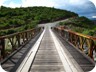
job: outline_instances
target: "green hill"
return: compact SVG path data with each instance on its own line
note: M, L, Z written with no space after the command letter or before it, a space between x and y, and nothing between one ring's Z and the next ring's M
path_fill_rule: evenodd
M52 22L55 21L64 19L72 17L75 17L79 15L77 14L76 13L64 10L57 9L48 7L30 7L22 8L24 7L18 8L10 8L2 6L1 5L0 14L0 35L4 35L11 34L16 32L20 32L25 30L33 28L37 26L37 24L42 23Z
M70 18L64 22L61 22L60 25L63 25L67 27L65 28L71 29L73 31L77 32L88 35L95 36L96 36L96 24L94 24L94 22L85 17L81 16L83 17L78 17Z

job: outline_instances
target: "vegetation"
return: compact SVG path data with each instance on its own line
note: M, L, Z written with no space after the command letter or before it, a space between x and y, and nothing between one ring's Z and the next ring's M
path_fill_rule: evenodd
M67 18L67 20L63 22L60 23L60 25L65 25L67 28L72 30L78 32L85 34L92 35L92 36L96 35L96 23L95 25L92 21L85 17L78 17L78 13L77 15L76 13L64 10L57 9L48 7L30 7L22 8L24 7L18 8L10 8L2 6L1 5L0 14L0 36L10 34L17 32L19 32L29 29L31 29L37 26L37 24L51 22L59 20L62 20Z
M64 22L61 22L60 25L64 25L65 27L74 31L77 32L89 35L94 36L96 36L96 24L95 24L90 20L88 18L81 16L83 17L78 17L70 18Z
M77 16L79 15L72 12L64 10L57 9L53 8L45 7L32 7L22 8L24 7L18 8L10 8L2 6L1 5L0 14L0 35L12 34L13 33L22 31L33 28L37 26L37 24L42 23L51 22L59 20L64 19L71 17Z

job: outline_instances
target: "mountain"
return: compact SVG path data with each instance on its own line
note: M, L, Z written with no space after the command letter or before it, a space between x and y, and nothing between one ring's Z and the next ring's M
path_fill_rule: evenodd
M13 34L11 33L19 32L29 29L31 29L37 26L37 24L41 23L54 22L52 21L62 20L67 18L74 17L78 16L79 15L75 13L70 11L58 9L47 7L27 7L23 8L25 7L17 8L12 8L1 6L0 13L0 35Z

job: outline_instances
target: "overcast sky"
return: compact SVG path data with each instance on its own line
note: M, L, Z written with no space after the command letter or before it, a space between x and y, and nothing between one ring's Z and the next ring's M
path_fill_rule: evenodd
M63 9L70 10L79 14L80 15L81 15L91 18L93 17L96 18L96 0L0 0L0 7L1 5L14 8L15 7L19 7L23 6L21 7L35 6L42 6L53 7Z

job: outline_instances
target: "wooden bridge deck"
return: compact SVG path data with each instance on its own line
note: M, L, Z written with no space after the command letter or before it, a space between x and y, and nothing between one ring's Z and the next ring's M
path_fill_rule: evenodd
M60 59L59 55L56 48L53 40L51 35L50 34L48 29L45 33L40 45L40 46L37 53L32 65L31 69L30 67L30 72L46 72L44 71L48 72L46 71L50 72L48 71L61 72L65 72L62 62Z
M19 63L20 61L20 64L16 64L15 62L15 64L13 68L9 69L10 71L11 72L85 72L92 69L94 67L94 63L86 57L83 55L77 50L72 46L63 40L62 42L62 38L60 38L57 34L57 36L53 33L51 29L46 27L46 28L43 33L42 33L40 37L34 45L35 46L32 46L32 40L31 43L29 41L29 45L28 43L26 47L25 45L25 50L24 48L21 49L24 49L25 51L26 48L31 45L32 47L28 47L30 48L28 53L27 51L26 53L27 55L25 57L23 61L19 59L19 62L16 62ZM6 70L8 70L6 66L7 65L8 67L8 63L6 63L2 65ZM20 53L20 52L18 53L19 55L17 56L21 56ZM26 52L22 50L20 50L23 52ZM11 65L11 63L9 64ZM13 66L9 66L11 67ZM75 49L72 49L73 48ZM12 63L12 60L11 61Z

